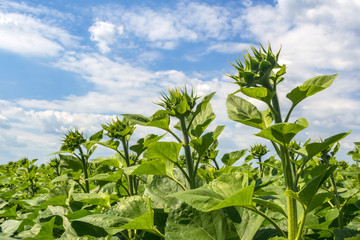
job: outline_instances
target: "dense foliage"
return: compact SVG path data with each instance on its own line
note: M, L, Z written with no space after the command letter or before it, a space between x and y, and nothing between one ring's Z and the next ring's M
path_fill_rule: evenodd
M149 117L136 114L125 114L102 126L100 131L87 138L80 130L70 130L65 134L62 145L48 164L36 165L34 160L23 159L0 166L0 239L167 239L171 240L210 239L222 240L311 239L360 239L360 167L337 160L335 155L341 146L337 143L349 133L341 133L319 141L298 142L293 138L309 125L308 121L302 117L290 123L292 110L304 99L329 87L337 75L320 76L309 79L286 95L292 105L286 117L282 118L281 104L278 98L277 85L283 82L287 67L278 64L279 52L275 56L270 47L266 50L260 45L259 49L252 47L253 56L247 52L233 65L238 73L230 76L240 88L226 100L229 119L259 129L258 136L268 140L274 150L274 154L267 158L269 150L266 145L257 144L244 149L218 156L218 138L225 126L213 127L214 131L205 131L215 118L210 102L215 93L200 97L184 88L168 89L157 104L162 108ZM163 130L163 135L150 134L135 141L131 139L137 125L153 127ZM268 108L261 111L246 99L234 94L240 93L263 102ZM115 153L111 156L94 158L93 154L99 146L109 148ZM355 142L356 148L349 153L355 161L359 161L359 144ZM163 141L166 134L172 137L174 141Z

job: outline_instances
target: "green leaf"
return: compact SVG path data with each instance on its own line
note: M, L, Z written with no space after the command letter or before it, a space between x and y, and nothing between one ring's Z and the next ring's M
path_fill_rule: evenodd
M15 220L6 220L8 221L4 221L1 225L1 229L2 233L8 236L10 236L14 234L17 230L22 222L23 221Z
M191 206L201 211L208 212L214 210L233 206L254 207L255 205L252 201L252 197L254 190L255 184L248 186L248 179L246 174L234 173L230 173L228 174L223 174L218 178L208 184L203 186L196 189L175 193L170 195L170 196L179 198Z
M198 153L200 157L214 142L215 142L217 138L221 133L225 127L226 126L217 126L214 132L211 132L207 133L201 137L199 138L194 139L190 141L190 146L192 146Z
M234 95L232 95L227 98L226 104L228 116L231 120L239 122L244 124L250 126L261 129L263 129L264 124L263 122L263 118L261 113L254 105L242 98Z
M38 233L35 237L31 238L25 238L25 240L29 239L38 240L49 240L54 239L53 235L53 231L55 219L55 217L54 217L49 221L47 222L43 225Z
M197 105L196 109L193 115L195 117L202 111L207 107L211 99L212 99L215 94L215 92L214 92L212 93L211 93L203 97L202 101L198 104Z
M247 88L241 87L240 91L247 96L253 98L257 99L264 102L268 104L271 104L272 97L275 95L268 89L264 87L259 87Z
M63 169L68 169L73 171L76 172L83 169L83 166L80 160L77 158L71 155L65 155L59 154L60 162L60 168Z
M45 208L51 205L54 206L67 206L66 202L67 198L67 196L63 195L59 195L54 197L53 197L47 200L40 205L40 208Z
M316 208L321 206L325 203L329 201L334 198L334 197L333 193L325 192L321 193L317 193L312 200L308 210L308 212L310 212Z
M344 228L346 229L334 229L333 233L334 233L335 240L355 240L359 239L360 231L351 229Z
M248 208L255 208L255 204L252 200L255 184L251 184L251 185L244 188L240 190L236 193L222 201L211 209L212 210L221 209L226 207L235 206L240 206Z
M245 155L248 150L247 149L243 149L243 150L236 151L224 154L221 160L225 165L230 166L231 166L243 156Z
M174 165L173 162L165 160L154 160L152 161L148 161L144 162L141 164L136 166L135 169L128 175L156 175L173 177L173 169Z
M103 138L103 130L100 130L100 131L94 134L83 144L87 150L91 150L89 149L93 146Z
M132 123L144 126L149 126L156 127L162 129L166 131L169 131L169 127L170 119L168 111L162 110L158 110L158 111L154 113L151 117L145 117L139 114L121 114L125 117Z
M211 104L207 104L204 109L203 109L198 113L193 115L189 115L188 119L189 118L194 118L191 124L189 132L191 138L199 138L203 133L209 125L215 118L215 114L214 114L212 109ZM179 127L180 129L180 124Z
M305 185L299 192L298 195L300 199L300 201L303 205L304 207L309 208L313 199L315 196L318 190L325 181L330 175L337 167L338 166L334 165L323 164L316 167L311 171L314 171L318 173L318 174L309 180Z
M89 204L102 206L105 207L109 207L110 205L110 195L107 193L73 193L72 196L75 201L81 202Z
M253 201L258 204L262 206L266 207L273 211L281 214L286 217L287 217L287 215L284 210L284 209L280 207L280 206L275 203L270 201L271 200L266 200L258 198L254 198Z
M306 146L299 150L300 153L306 156L306 159L304 163L302 164L304 164L319 153L328 147L344 138L345 137L349 134L351 133L351 129L349 132L343 133L338 134L325 139L324 141L320 142L310 143L306 145Z
M150 144L156 142L162 138L165 134L160 136L158 136L154 134L150 134L143 138L139 139L137 142L137 144L131 146L130 149L130 150L134 151L137 155L141 155L141 153L145 151Z
M93 159L91 159L91 162L95 164L110 166L118 168L121 168L122 166L126 166L125 159L118 153L116 153L116 154L110 157L100 157Z
M173 162L177 162L182 145L181 143L169 142L157 142L153 143L148 146L147 155L148 159L161 160L168 160Z
M116 182L120 179L122 178L123 170L121 169L115 172L109 172L96 174L96 175L87 179L88 180L97 181L101 181Z
M299 103L306 98L315 94L331 86L331 85L334 80L338 75L339 74L335 74L333 75L325 75L319 76L309 79L302 84L301 86L297 87L287 94L287 98L291 100L293 104L293 106L295 106Z
M97 142L97 144L101 145L108 148L115 150L117 150L118 147L120 143L119 141L115 141L111 139L103 142Z
M14 205L13 207L1 210L0 211L0 217L17 217L16 208L17 210L17 205Z
M219 211L214 211L206 213L196 210L185 204L177 208L172 208L167 219L165 231L167 240L188 240L192 239L205 240L223 240L227 239L228 231L227 225L224 221L222 213Z
M256 134L254 135L268 139L271 141L274 141L282 145L286 145L290 143L297 133L308 127L308 123L306 119L302 118L300 118L294 123L281 123L275 124L267 128Z
M176 198L167 196L169 195L184 190L180 186L168 177L160 176L154 176L153 180L150 183L146 189L144 195L151 197L151 204L152 208L157 209L167 209L171 207L177 206L180 201ZM182 173L179 169L175 168L174 171L174 177L184 185L188 183L186 179Z

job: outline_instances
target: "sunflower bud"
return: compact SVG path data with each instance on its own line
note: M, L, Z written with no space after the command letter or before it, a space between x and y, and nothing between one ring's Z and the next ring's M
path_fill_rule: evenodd
M193 89L190 94L187 91L186 86L183 90L176 88L172 89L168 89L169 92L169 96L162 92L162 97L161 102L156 104L161 106L170 113L170 115L177 117L189 115L196 104L196 100L199 98L195 95L194 96Z
M112 139L124 139L128 140L134 131L135 129L134 124L131 123L125 118L121 121L117 116L115 120L113 120L106 125L102 125L103 129L106 131L105 135Z
M69 129L67 134L65 134L65 138L63 140L63 144L61 148L61 150L69 150L72 152L79 148L80 148L81 144L86 142L86 140L83 136L83 133L80 133L76 128L74 131L70 130Z

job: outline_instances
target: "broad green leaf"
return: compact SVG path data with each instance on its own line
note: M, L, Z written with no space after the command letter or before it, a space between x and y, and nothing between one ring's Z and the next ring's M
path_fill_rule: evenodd
M93 226L95 226L103 229L108 233L113 235L123 230L124 229L120 227L125 224L129 221L129 219L122 217L118 216L114 216L106 214L90 214L92 215L87 215L81 218L77 219L73 221L78 223L76 224L85 223L90 224Z
M300 118L294 123L281 123L275 124L267 128L256 134L254 135L268 139L271 141L274 141L282 145L286 145L290 143L297 133L308 127L308 123L306 119L302 118Z
M147 213L151 211L151 201L149 197L137 196L132 196L123 199L103 212L105 214L127 218L133 219Z
M247 149L243 149L243 150L236 151L224 154L221 160L225 165L230 166L231 166L243 156L245 155L248 150Z
M346 229L334 229L333 233L335 238L335 240L355 240L359 239L360 231L358 230L349 229L345 228Z
M325 219L326 220L320 223L307 226L307 228L312 229L321 230L325 230L325 231L329 229L330 224L339 216L339 212L338 209L334 208L332 209L328 209L330 210L326 211Z
M76 172L83 169L83 166L80 160L77 158L71 155L67 155L59 154L60 162L60 168L62 169L66 169L71 170L75 172Z
M193 115L195 117L202 111L206 108L210 101L213 97L215 94L215 92L214 92L212 93L211 93L203 97L202 101L198 104L197 103L196 109Z
M173 169L174 165L173 162L165 160L154 160L150 161L146 161L141 164L136 166L135 169L128 175L157 175L173 177Z
M120 179L122 178L123 170L121 169L115 172L109 172L96 174L96 175L87 179L87 180L98 181L103 181L116 182Z
M214 211L206 213L196 210L185 204L180 207L171 209L166 224L165 233L167 240L188 240L192 239L203 240L223 240L227 239L228 234L228 230L226 222L224 220L222 213L219 211Z
M111 166L118 168L121 168L122 166L126 166L126 163L124 158L118 153L116 153L116 154L110 157L99 157L91 160L92 163L97 164Z
M54 197L53 197L47 200L40 205L40 208L45 208L51 205L54 206L67 206L66 199L67 201L67 196L65 195L59 195Z
M101 145L108 148L115 150L117 150L117 149L120 144L120 143L121 142L117 141L111 139L103 142L97 142L97 144Z
M15 220L6 220L0 225L1 227L1 232L6 235L9 236L13 235L17 230L22 222L23 221Z
M226 126L217 126L214 132L211 132L207 133L201 137L199 138L194 139L190 141L190 146L191 146L196 150L200 157L213 143L214 143L225 127Z
M311 171L315 171L320 173L319 174L315 176L305 184L305 185L300 191L298 194L300 201L303 205L304 207L309 208L312 201L322 184L323 184L330 175L337 167L336 165L330 165L324 164L316 167Z
M137 142L137 144L131 146L130 149L136 153L137 155L141 155L142 151L143 153L151 143L156 142L162 138L165 134L160 136L158 136L154 134L150 134L143 138L139 139Z
M150 126L159 128L168 131L169 129L170 118L168 112L164 110L158 110L158 111L154 113L151 117L145 117L139 114L121 114L125 117L132 123L144 126Z
M106 193L73 193L72 196L75 201L81 202L89 204L102 206L105 207L109 207L110 205L110 195Z
M320 142L316 142L307 144L306 146L299 150L299 154L300 153L306 156L306 161L302 164L304 164L319 153L328 147L344 138L345 137L349 134L351 133L351 129L349 132L343 133L338 134L325 139L324 141Z
M233 206L240 206L248 208L255 208L255 204L252 200L255 184L251 184L251 185L244 188L240 190L236 193L222 201L211 209L212 210L222 209L223 208Z
M178 206L180 200L174 197L169 197L170 194L182 191L184 190L176 183L168 177L160 176L154 176L153 180L150 183L146 189L144 195L151 197L151 204L152 208L157 209L167 209L171 207ZM174 178L181 182L185 187L188 183L186 179L180 170L175 168L174 171Z
M209 125L215 118L215 114L214 114L212 109L211 104L207 104L204 109L201 110L198 114L190 115L189 114L189 118L194 118L192 121L189 132L190 132L190 137L193 138L199 138L203 133ZM187 119L187 122L191 120ZM178 130L181 126L177 126L179 127ZM188 125L189 123L185 124Z
M264 218L256 213L245 208L239 207L235 207L235 208L239 213L242 219L241 223L234 223L238 237L238 238L233 239L254 239L255 235L259 232L259 229L262 225L264 221ZM261 238L257 240L263 240L266 238ZM278 233L277 230L276 233ZM270 229L265 229L268 230Z
M270 108L265 109L267 110L261 111L260 111L262 116L263 122L263 128L266 128L270 126L273 121L273 116Z
M76 220L71 223L71 227L74 229L75 233L74 235L77 236L84 237L87 239L106 239L104 238L108 236L108 233L102 228L87 222L79 221Z
M269 104L271 103L271 100L274 94L268 89L264 87L260 87L248 88L241 87L240 91L247 96L253 98L257 99L266 103Z
M242 98L234 95L232 95L227 98L226 104L228 116L231 120L239 122L256 128L263 129L263 118L261 112L254 105Z
M53 231L55 219L55 217L54 216L51 220L45 223L42 226L40 230L35 237L30 237L23 239L26 240L31 240L29 239L38 240L49 240L54 239L53 235Z
M100 130L100 131L94 134L83 144L88 151L89 151L92 146L93 146L103 138L103 130Z
M308 210L308 212L312 212L311 211L334 198L334 197L333 193L325 192L321 193L317 193L312 200Z
M0 210L0 217L8 217L6 218L13 217L17 217L17 215L16 211L17 205L12 206L14 207L3 209L4 210Z
M332 75L325 75L319 76L306 80L301 86L297 87L287 94L287 98L291 100L294 106L296 105L306 98L315 94L331 86L331 85L334 80L338 75L339 74L336 74Z
M284 210L284 209L275 203L270 201L271 200L266 200L258 198L254 198L253 201L258 204L262 206L266 207L273 211L281 214L286 217L287 217L287 215Z
M196 189L175 193L170 195L170 196L179 198L191 206L201 211L206 212L227 207L236 206L241 206L252 207L256 205L251 201L254 189L254 184L248 186L248 179L246 174L236 173L231 173L229 174L223 174L218 178L206 185L200 187Z
M168 160L173 162L177 162L182 145L181 143L169 142L157 142L153 143L148 146L147 155L148 159L161 160Z
M127 223L121 226L121 228L126 229L135 229L150 230L154 230L154 211L152 210L138 217L136 217Z

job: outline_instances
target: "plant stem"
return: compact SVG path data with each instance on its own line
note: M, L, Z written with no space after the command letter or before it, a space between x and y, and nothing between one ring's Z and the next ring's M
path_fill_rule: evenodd
M302 233L304 226L307 213L307 210L305 210L303 214L303 216L301 220L300 226L296 237L296 240L300 240L301 238Z
M282 160L284 174L286 187L286 190L291 190L297 193L296 176L296 170L294 165L291 161L287 146L280 146L280 157ZM297 227L298 229L297 220L297 209L296 200L289 196L287 196L287 201L288 223L288 240L295 240L297 236ZM272 99L272 103L276 112L275 116L275 123L282 123L282 119L281 114L280 107L278 99L276 92ZM301 238L301 231L299 236Z
M246 208L248 209L255 212L263 217L267 220L276 228L280 235L282 235L282 237L286 237L286 235L275 221L262 212L260 211L255 207L251 208Z
M334 190L333 190L335 197L334 199L335 203L336 206L339 211L339 215L338 220L339 228L342 229L344 228L344 218L343 213L340 202L340 198L338 193L335 181L333 173L331 173L330 178L332 186Z
M185 186L179 181L173 177L168 177L171 179L179 185L180 185L180 186L185 192L187 190Z
M85 187L86 193L89 193L90 192L89 181L87 180L88 178L88 167L87 160L84 156L81 146L79 148L80 155L80 159L82 163L83 167L84 176L85 182Z
M130 161L128 147L128 145L125 139L123 137L121 140L123 147L125 160L127 167L129 167L131 166ZM129 175L127 176L129 191L131 196L135 194L134 193L133 176Z
M185 158L188 172L190 180L189 185L190 183L190 189L195 189L196 187L194 172L194 164L192 159L191 154L189 143L189 138L185 122L185 117L183 116L181 116L179 120L180 120L180 125L183 136L183 146L185 153Z

